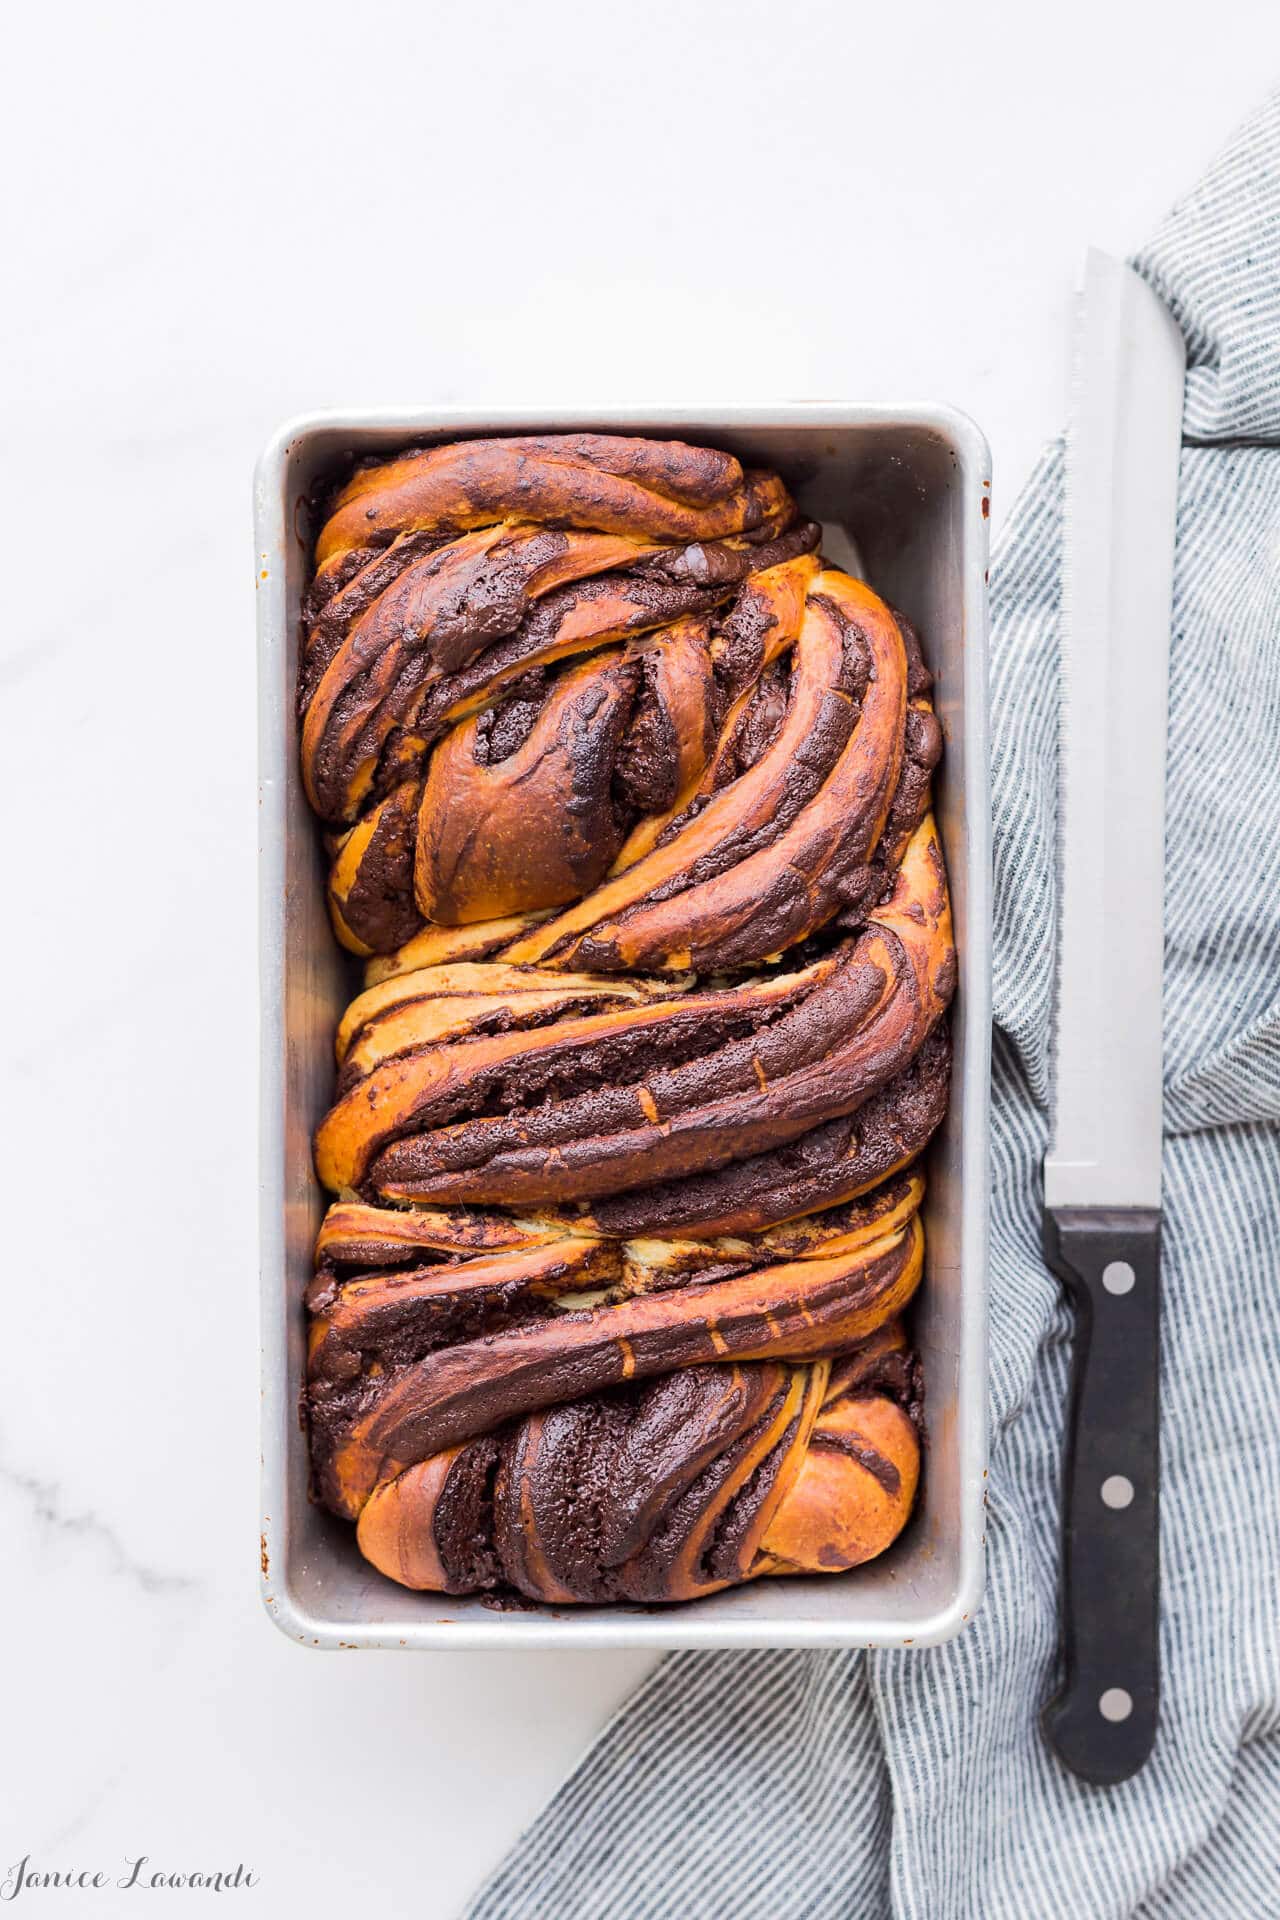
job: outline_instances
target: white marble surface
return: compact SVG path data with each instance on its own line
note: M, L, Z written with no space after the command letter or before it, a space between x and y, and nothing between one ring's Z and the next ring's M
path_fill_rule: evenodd
M647 1663L641 1657L315 1656L274 1633L256 1597L254 680L249 475L256 449L282 416L325 403L943 396L975 414L995 449L997 520L1062 411L1063 332L1071 277L1086 240L1124 250L1137 242L1280 67L1280 20L1262 4L1116 6L1026 7L775 5L304 6L225 3L212 11L169 6L25 8L9 22L5 181L7 492L3 651L9 928L3 1052L9 1207L0 1438L4 1699L0 1862L114 1872L140 1851L166 1871L250 1864L264 1911L345 1917L357 1901L424 1918L452 1915ZM135 1909L131 1893L73 1894L97 1913Z

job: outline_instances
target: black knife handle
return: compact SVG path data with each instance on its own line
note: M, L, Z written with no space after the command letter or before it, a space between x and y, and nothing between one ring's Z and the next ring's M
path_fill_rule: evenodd
M1062 1688L1042 1711L1044 1736L1066 1767L1087 1781L1106 1786L1126 1779L1143 1766L1154 1742L1158 1716L1159 1281L1161 1216L1157 1210L1063 1208L1044 1211L1045 1258L1072 1296L1076 1323L1063 1490L1061 1632L1065 1666Z

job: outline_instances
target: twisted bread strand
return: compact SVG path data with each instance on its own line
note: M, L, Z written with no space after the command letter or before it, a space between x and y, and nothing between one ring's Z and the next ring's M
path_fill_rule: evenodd
M855 1563L887 1542L910 1507L919 1460L910 1410L915 1388L897 1317L919 1280L922 1241L917 1212L924 1183L915 1175L864 1203L766 1233L701 1242L611 1241L555 1215L518 1223L446 1213L424 1214L408 1237L399 1213L352 1205L333 1209L322 1238L310 1363L313 1433L321 1490L335 1510L360 1519L360 1545L379 1567L410 1584L460 1591L507 1582L539 1599L681 1598L766 1571ZM572 1517L577 1575L551 1574L574 1476L586 1473L600 1492ZM465 1538L484 1538L485 1564L463 1569L449 1531L455 1503L478 1500ZM496 1518L518 1482L526 1550ZM836 1537L821 1516L833 1477L841 1489ZM855 1359L834 1367L825 1350L862 1342ZM816 1447L841 1454L804 1470L805 1452Z
M360 1042L370 1069L344 1092L316 1133L316 1169L329 1189L366 1188L388 1199L529 1205L620 1193L644 1184L719 1168L787 1141L859 1106L909 1065L944 1012L955 980L946 886L931 819L918 829L890 900L872 913L863 934L798 972L763 976L739 987L664 994L658 986L632 984L633 1004L540 1023L555 974L531 973L529 991L513 994L502 1032L442 1039L442 1021L460 1018L429 997L401 1009L394 1056L381 1058L377 1033L389 1015L374 1011Z
M813 559L819 529L800 519L776 475L744 474L734 459L677 444L576 435L442 446L362 471L339 496L321 534L300 678L303 780L314 808L333 827L330 905L338 938L361 954L394 952L426 925L464 926L564 908L548 927L525 929L511 957L604 969L744 966L874 902L920 815L940 741L915 636L866 589Z

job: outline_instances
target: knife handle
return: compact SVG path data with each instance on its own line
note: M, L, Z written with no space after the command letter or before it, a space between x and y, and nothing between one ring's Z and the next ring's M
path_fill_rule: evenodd
M1073 1299L1076 1323L1065 1460L1060 1615L1065 1668L1061 1689L1042 1711L1046 1740L1069 1769L1093 1784L1113 1785L1135 1774L1149 1756L1157 1728L1159 1681L1158 1651L1159 1287L1161 1214L1150 1210L1064 1208L1044 1210L1044 1256Z

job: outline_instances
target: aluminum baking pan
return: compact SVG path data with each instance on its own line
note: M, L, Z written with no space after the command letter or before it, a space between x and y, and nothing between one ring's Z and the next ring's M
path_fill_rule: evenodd
M770 406L476 412L414 408L322 413L289 422L266 447L256 473L256 563L260 660L262 1529L261 1558L264 1602L283 1632L306 1645L330 1648L754 1647L925 1646L955 1634L976 1608L982 1590L985 1474L990 951L986 602L990 468L987 445L971 420L947 407L800 403ZM309 494L342 457L477 434L588 429L676 437L720 447L783 473L803 508L828 528L828 553L845 564L856 551L869 581L919 627L947 746L937 782L937 812L950 873L961 967L953 1018L955 1057L950 1115L929 1151L926 1279L912 1316L926 1375L927 1453L922 1495L908 1528L883 1557L844 1576L767 1579L683 1605L496 1610L476 1600L410 1592L383 1578L359 1557L354 1530L308 1502L306 1441L297 1414L304 1359L303 1291L323 1201L312 1172L309 1136L333 1095L333 1029L356 978L327 925L318 834L300 788L294 694L301 603L309 568Z

